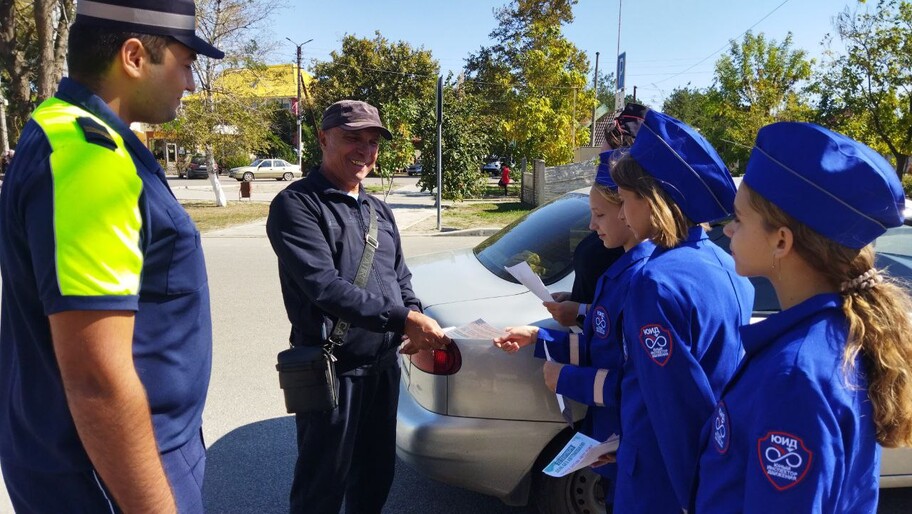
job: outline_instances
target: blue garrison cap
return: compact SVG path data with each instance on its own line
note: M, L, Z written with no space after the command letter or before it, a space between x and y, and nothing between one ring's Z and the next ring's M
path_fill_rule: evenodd
M879 154L867 146L843 135L811 123L782 122L766 126L760 130L746 168L744 183L791 216L825 237L850 248L863 248L890 228L902 225L905 199L901 184L893 167Z
M729 172L718 153L706 139L690 126L666 114L649 110L634 142L630 149L630 156L653 177L664 191L673 199L692 222L699 223L712 221L728 216L732 212L736 188Z
M611 177L610 172L611 167L617 159L616 150L608 150L599 154L599 162L596 175L595 182L600 185L607 187L613 190L617 190L618 186Z
M195 16L196 10L194 0L79 0L76 4L76 14L74 25L81 25L97 27L113 31L131 32L161 36L170 36L200 54L213 58L220 59L224 57L224 53L200 38L195 34L196 22Z

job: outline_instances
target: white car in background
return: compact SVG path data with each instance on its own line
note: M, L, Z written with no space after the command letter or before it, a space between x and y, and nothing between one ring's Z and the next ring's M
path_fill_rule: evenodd
M289 163L282 159L256 159L250 165L231 169L229 173L229 178L234 178L239 181L249 182L259 178L269 178L288 181L302 177L302 170L297 166Z
M494 348L489 340L476 343L453 343L444 350L424 351L410 357L403 357L397 432L397 453L401 459L426 476L442 482L497 497L509 505L525 505L531 501L543 514L605 512L604 494L599 477L587 468L557 479L540 472L572 434L559 412L554 395L545 386L541 374L542 360L534 358L531 346L512 356ZM532 324L559 329L537 298L503 269L524 259L539 273L551 292L572 290L572 254L576 245L589 231L588 189L571 192L535 210L472 249L425 256L409 260L414 291L425 305L425 312L443 326L459 326L480 318L498 327ZM905 279L912 279L912 226L893 229L877 240L877 266ZM912 450L884 450L881 471L881 487L912 487ZM755 279L755 318L764 317L779 309L774 291L766 279ZM727 249L728 241L718 226L709 235L719 245ZM585 407L573 404L576 420L583 418Z

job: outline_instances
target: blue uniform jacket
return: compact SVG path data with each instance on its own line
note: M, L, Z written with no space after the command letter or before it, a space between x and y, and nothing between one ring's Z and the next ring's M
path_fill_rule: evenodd
M352 323L343 345L334 351L338 373L360 374L369 370L376 364L394 362L409 309L420 311L420 303L412 291L411 276L402 253L400 238L392 212L387 204L361 190L357 199L336 188L315 168L306 177L283 190L272 202L267 223L267 234L278 257L280 281L287 313L292 325L290 341L294 344L320 344L324 334L328 337L339 317ZM373 204L378 218L378 245L366 287L356 288L353 283L364 250L369 221L368 201Z
M70 416L51 340L48 315L73 310L134 310L133 363L146 391L159 450L166 453L199 435L210 374L212 338L208 284L199 231L170 190L163 171L152 154L100 98L78 83L64 77L55 98L45 102L39 110L53 105L80 108L79 116L58 116L53 126L58 134L80 134L81 143L70 146L50 137L34 118L25 125L0 195L0 266L2 270L2 318L0 322L0 457L5 462L45 472L85 471L92 468ZM60 233L57 225L70 217L85 220L70 233ZM118 259L133 254L140 265L123 272ZM68 166L51 166L60 155L76 156ZM115 152L125 152L117 168L108 165ZM80 129L77 118L101 120ZM101 247L95 243L100 239L113 244Z
M555 361L567 364L561 371L557 386L557 393L589 406L581 431L599 441L603 441L613 434L620 433L619 409L620 389L620 373L622 366L622 343L621 320L631 278L643 265L655 247L651 242L645 241L619 257L605 272L596 285L595 300L585 318L583 336L540 328L535 350L536 357L545 358L543 344L548 344L549 353ZM616 466L603 466L593 469L603 475L614 476Z
M725 388L714 414L705 427L696 500L696 512L786 512L867 513L876 511L881 449L877 443L871 403L868 398L863 359L855 362L855 372L847 377L843 371L842 360L847 334L847 323L841 308L843 300L836 294L823 294L811 298L798 305L740 330L746 354L734 377Z
M656 249L631 283L623 324L626 359L621 388L621 442L617 455L619 470L616 488L615 511L627 513L678 513L688 505L697 465L701 429L711 414L723 386L734 372L742 351L737 328L749 322L753 301L753 288L748 280L736 275L732 258L709 240L700 226L691 228L687 239L672 249Z

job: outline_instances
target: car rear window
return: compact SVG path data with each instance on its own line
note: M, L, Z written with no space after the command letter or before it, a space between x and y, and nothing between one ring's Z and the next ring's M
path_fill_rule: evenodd
M508 281L517 282L504 268L527 260L531 268L540 275L546 285L556 282L572 271L572 254L577 245L589 232L588 228L590 215L587 194L570 193L534 210L476 246L474 252L480 262L494 274Z

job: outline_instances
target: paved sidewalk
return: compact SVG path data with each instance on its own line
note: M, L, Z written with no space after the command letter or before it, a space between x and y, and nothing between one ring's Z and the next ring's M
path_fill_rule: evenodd
M415 185L405 185L391 192L386 201L391 207L401 234L425 220L436 216L435 196L427 192L421 192ZM262 219L254 222L205 233L202 237L213 238L266 237L265 228L266 220ZM205 190L201 191L202 187L192 189L174 190L179 199L210 199L213 194L206 183ZM262 195L262 199L254 197L257 201L270 201L280 189L270 184L269 192L265 186L260 193L253 193ZM485 235L476 230L452 232L446 233L450 235L470 234L475 235ZM383 199L383 193L375 193L376 197ZM227 195L231 198L228 188L225 188Z

